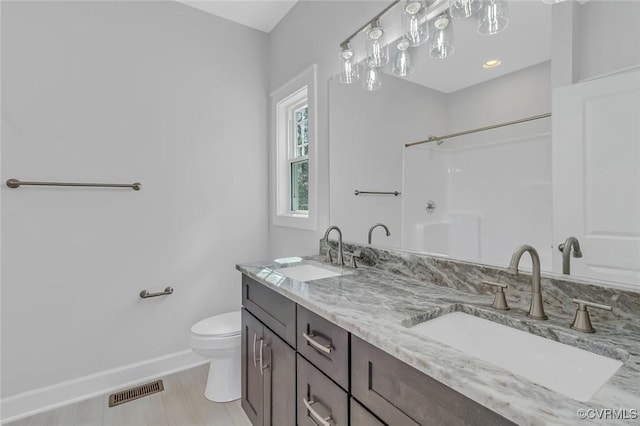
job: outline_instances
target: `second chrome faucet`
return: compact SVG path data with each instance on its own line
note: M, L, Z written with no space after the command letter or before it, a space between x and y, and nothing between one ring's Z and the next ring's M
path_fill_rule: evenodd
M507 272L518 275L518 265L523 254L527 252L530 254L532 261L532 288L530 308L527 316L534 319L545 320L548 318L544 311L542 296L540 264L539 256L535 248L529 245L523 245L515 251L511 259Z
M337 261L338 265L343 266L344 264L344 256L342 238L342 233L340 229L336 226L330 226L325 232L324 236L323 236L322 240L328 243L328 238L331 231L336 230L338 234L338 256ZM330 256L330 249L329 247L329 258Z

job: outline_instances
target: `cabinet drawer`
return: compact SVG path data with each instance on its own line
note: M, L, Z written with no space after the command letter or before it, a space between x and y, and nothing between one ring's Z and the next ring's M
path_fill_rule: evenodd
M242 302L246 309L265 324L291 346L295 348L296 344L296 335L295 331L296 323L296 304L292 301L245 275L242 275Z
M513 423L494 412L377 348L352 335L351 360L351 378L352 394L388 425L470 425L513 425Z
M297 344L298 352L337 383L345 390L349 389L348 361L349 357L349 336L348 332L321 317L298 305L297 310Z
M348 394L316 368L298 354L297 359L297 412L298 426L322 426L326 425L337 426L348 426Z
M358 403L355 399L351 398L350 403L350 419L350 426L387 426L380 421L373 415Z

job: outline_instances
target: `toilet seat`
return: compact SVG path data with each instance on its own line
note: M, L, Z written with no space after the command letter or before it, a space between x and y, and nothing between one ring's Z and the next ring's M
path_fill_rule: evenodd
M240 335L241 331L241 315L239 311L220 314L210 317L200 321L193 325L191 329L192 334L196 335L199 337L218 338L231 337Z

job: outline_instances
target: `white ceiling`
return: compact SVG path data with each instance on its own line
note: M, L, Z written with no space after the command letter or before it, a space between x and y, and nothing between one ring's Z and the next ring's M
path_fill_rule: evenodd
M455 37L455 53L447 59L435 59L430 57L428 45L417 47L412 56L415 72L406 79L427 86L445 93L449 93L549 60L551 56L551 6L539 0L527 1L509 1L509 24L505 30L492 36L482 36L477 31L477 19L473 18L453 21ZM496 68L486 69L481 66L490 59L500 59L503 63ZM390 53L395 51L395 44L393 44Z
M430 58L428 44L411 49L412 58L415 71L405 79L445 93L450 93L512 72L551 59L551 12L552 6L540 0L510 0L509 5L510 24L504 31L492 36L482 36L476 32L476 18L471 18L453 21L455 36L455 53L449 58L443 60ZM182 3L267 33L271 31L295 4L296 0L176 0ZM386 14L381 21L387 32L387 40L393 40L402 34L400 14L399 8L395 7ZM357 58L363 58L365 49L363 36L359 35L351 41ZM501 59L502 65L492 69L484 69L481 64L490 59ZM363 16L361 21L352 23L355 28L365 23L371 16ZM389 46L391 61L395 52L396 43L392 42ZM381 1L381 9L388 3ZM336 60L335 72L338 73L338 64ZM391 73L389 65L384 71Z
M177 1L211 14L216 15L252 28L268 33L274 28L277 24L289 11L295 4L297 0L187 0L175 0Z

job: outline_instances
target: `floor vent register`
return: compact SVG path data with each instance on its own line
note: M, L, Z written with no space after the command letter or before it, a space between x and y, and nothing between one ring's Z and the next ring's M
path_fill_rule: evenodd
M158 380L153 382L138 386L109 395L109 407L113 407L125 403L159 392L163 391L164 388L162 380Z

